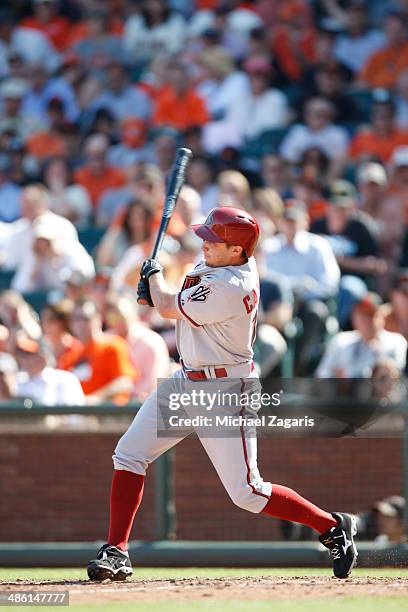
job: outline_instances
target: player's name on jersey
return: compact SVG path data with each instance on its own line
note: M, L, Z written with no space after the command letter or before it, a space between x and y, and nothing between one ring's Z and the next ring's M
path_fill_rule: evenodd
M292 418L281 418L276 415L262 415L258 417L253 417L242 415L215 415L211 416L203 415L199 415L192 417L187 417L176 415L171 415L168 420L169 427L185 428L188 427L214 427L237 428L245 426L248 427L272 427L288 429L293 428L314 427L315 423L315 419L307 416Z

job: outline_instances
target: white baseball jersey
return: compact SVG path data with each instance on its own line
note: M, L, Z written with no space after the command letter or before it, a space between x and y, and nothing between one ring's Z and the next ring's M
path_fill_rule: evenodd
M247 262L239 266L212 268L200 263L185 279L182 290L176 297L176 304L182 316L176 323L177 346L185 367L189 369L208 369L212 366L238 367L234 370L246 370L246 374L233 374L229 380L238 379L240 393L250 389L250 381L243 382L244 378L257 377L248 365L252 362L252 345L255 335L256 320L259 297L259 281L254 257ZM257 464L257 443L253 427L239 426L235 435L223 437L206 435L198 426L175 432L173 437L158 435L158 425L169 407L169 399L173 393L179 395L191 390L195 383L187 380L181 368L157 388L143 404L132 424L117 445L113 459L115 470L125 470L144 475L149 465L158 457L195 431L215 468L227 492L237 506L258 514L264 508L271 494L272 484L261 477ZM253 416L249 406L231 406L230 413L236 415ZM191 415L188 407L182 409L181 414ZM221 379L228 382L228 378Z
M239 266L211 267L202 262L186 276L182 289L176 297L176 305L183 317L176 322L176 337L178 350L185 367L193 369L199 369L204 366L232 366L245 363L251 363L253 355L252 346L256 331L256 322L259 298L259 279L255 260L252 256L247 262Z

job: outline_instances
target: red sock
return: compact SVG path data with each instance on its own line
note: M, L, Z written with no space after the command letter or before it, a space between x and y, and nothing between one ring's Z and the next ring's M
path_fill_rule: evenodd
M262 512L272 516L294 522L301 523L310 527L321 533L323 533L332 527L338 525L336 519L329 513L321 509L301 496L293 490L284 486L272 484L272 493L267 503Z
M129 537L135 515L142 499L144 484L144 476L123 470L114 470L112 482L110 502L110 522L108 539L108 543L117 547L122 550L126 550Z

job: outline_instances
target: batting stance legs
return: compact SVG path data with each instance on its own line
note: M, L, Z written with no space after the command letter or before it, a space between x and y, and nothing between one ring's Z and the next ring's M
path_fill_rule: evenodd
M134 518L142 499L145 475L149 465L162 454L174 446L191 433L194 429L187 430L173 438L158 436L158 405L160 406L160 386L144 403L128 430L119 441L113 457L114 467L110 504L110 520L108 544L101 548L100 555L106 557L89 562L88 571L91 580L102 580L109 578L116 580L122 580L132 573L130 562L127 552L127 545ZM339 525L348 515L332 514L321 509L291 489L284 486L263 481L257 466L257 439L242 428L239 436L227 438L211 437L201 437L200 440L232 501L239 507L254 513L263 513L275 517L304 524L316 530L327 539L338 531L342 532ZM180 371L174 375L174 379L183 379Z

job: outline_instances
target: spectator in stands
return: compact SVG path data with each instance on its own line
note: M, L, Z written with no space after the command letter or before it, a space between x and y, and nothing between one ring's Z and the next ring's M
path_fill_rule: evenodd
M384 274L387 270L386 264L380 253L375 224L369 216L357 210L357 193L353 185L346 181L339 179L332 184L328 207L323 217L313 222L310 230L315 233L326 237L330 243L342 273L356 275L371 283L378 274Z
M59 0L33 0L33 15L24 17L19 24L23 27L38 30L45 34L54 47L59 51L63 51L66 47L68 42L70 25L69 20L64 16L59 13Z
M7 332L7 339L13 340L19 333L30 339L34 340L38 340L42 333L37 314L21 295L21 294L13 290L5 290L0 293L0 320L4 325ZM5 345L2 350L5 350Z
M99 245L96 258L99 266L103 266L116 267L124 255L132 246L136 246L142 257L146 254L152 231L155 211L154 201L145 197L135 199L125 206L118 210L102 239Z
M219 203L223 205L228 205L240 208L249 211L252 209L251 192L249 183L245 176L240 172L236 170L226 170L221 172L218 178L219 194Z
M137 313L137 306L130 298L114 294L108 299L107 324L112 332L125 339L129 346L132 363L140 375L134 386L134 394L138 399L142 400L156 388L158 379L168 378L170 371L170 363L168 350L165 342L161 336L142 323L139 319Z
M293 319L294 303L294 297L290 285L282 274L278 274L268 270L261 270L260 279L260 294L262 313L262 321L283 333L287 324Z
M10 165L8 157L6 155L0 154L0 222L12 222L19 218L21 212L20 205L21 188L12 181L9 180L9 173Z
M214 9L214 20L211 25L210 30L210 34L214 39L216 36L217 43L221 45L234 59L241 60L248 52L248 40L252 29L262 27L263 23L262 19L256 14L252 7L246 6L238 2L221 2ZM206 29L207 39L210 38Z
M305 204L310 220L312 223L325 215L327 209L328 203L324 193L325 189L325 185L319 177L320 173L316 172L314 167L307 167L306 165L302 174L294 180L292 187L294 198L301 201Z
M75 251L76 247L80 247L76 230L70 221L49 211L49 195L47 189L42 184L33 184L24 188L21 195L21 209L22 219L12 223L4 224L0 223L0 263L6 270L16 270L12 283L13 288L19 290L28 283L33 269L35 258L34 249L34 224L44 226L46 225L51 228L56 241L66 252Z
M125 174L121 169L114 166L109 165L107 158L108 144L108 140L105 135L99 134L95 134L87 138L84 146L87 163L74 173L74 178L75 182L83 186L89 193L94 210L97 210L101 198L106 190L118 187L122 187L125 183Z
M404 145L396 148L393 153L389 167L390 175L390 186L388 194L383 205L387 215L386 219L387 225L386 231L390 234L389 247L389 254L395 261L399 261L401 257L404 233L408 225L408 206L407 202L408 192L408 145Z
M283 211L283 204L282 200L277 192L270 188L255 188L252 193L252 197L254 208L254 215L256 218L260 227L260 237L261 241L265 238L275 234L278 220L282 217Z
M272 189L278 193L283 199L290 196L291 192L290 186L291 182L291 168L289 163L281 156L276 153L268 153L262 158L261 175L262 181L264 186Z
M47 111L48 125L46 128L37 130L26 139L26 146L28 151L38 162L43 162L51 156L65 156L67 153L67 134L72 130L72 126L64 120L63 102L58 98L52 98L47 105Z
M131 117L120 122L119 131L120 142L110 147L108 154L109 162L113 165L119 167L126 168L134 164L147 161L149 157L150 150L149 146L145 146L147 137L148 125L146 121L138 117Z
M371 28L369 23L368 8L367 4L361 0L353 0L347 4L346 10L340 9L341 13L336 15L346 25L346 32L339 34L335 42L333 52L336 58L356 74L360 72L367 62L370 56L380 48L384 47L386 40L384 33L382 31Z
M13 356L7 353L0 352L0 403L6 402L16 397L17 392L16 383L16 375L18 370L18 366Z
M333 119L335 123L357 123L361 118L361 114L360 110L350 96L346 93L349 76L345 67L336 60L332 58L326 60L314 67L313 74L310 78L311 82L308 87L306 82L303 88L303 95L301 103L297 105L301 110L308 97L315 96L320 96L329 100L333 105L335 113Z
M406 543L406 535L404 517L406 510L406 506L405 499L401 496L397 495L393 495L378 502L374 505L374 509L377 510L378 535L375 541L386 543Z
M126 169L127 178L127 182L124 187L117 189L108 189L100 201L98 209L96 219L97 224L103 226L110 224L114 220L116 213L135 199L146 198L151 199L157 211L162 205L164 200L164 191L165 187L163 175L155 165L151 164L135 164Z
M313 97L306 102L304 108L304 124L297 124L291 127L280 147L280 153L286 160L292 163L299 163L305 150L313 146L321 148L330 160L330 169L328 173L330 178L335 178L342 174L348 143L348 136L345 129L332 123L335 114L335 110L331 102L321 97Z
M199 94L203 96L213 119L205 128L203 134L204 147L210 153L217 153L227 146L240 147L242 139L241 134L237 130L235 124L229 119L228 112L237 102L247 96L250 91L250 86L248 77L243 71L236 70L234 62L229 54L221 47L214 47L204 51L200 57L199 62L202 75L202 81L198 87Z
M48 70L54 70L58 67L59 56L54 47L45 34L39 30L35 30L31 28L17 26L15 22L16 20L9 8L7 9L2 8L0 14L0 74L1 78L8 76L23 76L15 73L18 64L20 70L28 65L32 63L44 65Z
M91 203L89 195L87 191L82 185L76 184L73 180L73 174L69 165L66 159L62 157L52 157L46 163L43 169L44 184L46 185L49 191L49 207L51 211L68 219L78 226L83 226L88 223L91 213Z
M201 200L201 211L203 215L207 215L209 211L217 206L219 194L219 189L214 180L214 169L210 159L203 156L195 156L191 161L188 168L187 175L188 183L199 193Z
M7 141L4 145L4 150L8 158L8 176L11 181L18 186L23 187L37 180L39 168L38 167L38 163L28 152L25 142L19 137L14 135L14 132L9 132Z
M168 63L167 70L168 85L157 95L155 102L155 108L152 119L153 125L160 126L164 125L172 127L178 130L185 130L192 127L201 126L208 122L210 118L204 99L199 95L192 85L191 78L187 66L181 62L175 60Z
M391 298L390 302L382 307L382 312L385 319L385 329L393 332L397 332L404 336L407 341L408 339L408 270L401 273L397 278L391 293Z
M136 6L136 12L126 20L123 36L124 46L129 62L143 62L152 58L158 53L164 53L168 55L178 54L183 48L186 32L186 26L184 18L178 13L171 10L171 4L166 0L149 0L141 6Z
M79 111L75 96L75 93L70 83L61 76L53 77L51 72L42 64L36 65L31 63L29 71L29 87L24 97L21 109L21 114L31 120L35 119L43 128L49 126L48 107L50 100L57 98L61 100L64 120L74 123L79 117Z
M272 51L277 61L279 68L290 82L300 82L306 70L315 61L315 33L313 24L311 22L309 13L305 7L303 2L299 3L289 3L286 9L282 6L281 18L280 22L274 30L272 38Z
M21 111L22 107L22 102L27 90L27 84L25 80L20 78L10 78L3 81L0 86L0 100L1 108L0 131L9 130L24 140L32 132L41 127L36 121L22 115Z
M40 404L50 406L63 405L82 406L85 402L84 394L77 378L72 373L54 368L54 359L50 350L43 340L36 342L22 338L17 340L16 357L21 369L17 376L17 396L24 398L29 398Z
M407 14L403 11L396 9L390 9L385 19L385 31L387 42L385 46L377 50L370 56L360 72L359 77L360 81L363 86L385 88L390 89L395 86L401 73L406 70L408 62Z
M79 54L73 51L69 51L61 58L60 73L62 78L71 86L75 93L76 101L80 111L85 111L93 100L100 92L100 82L94 74L87 69Z
M363 127L354 134L350 144L349 153L351 157L355 162L368 160L373 158L385 163L389 161L395 148L403 145L408 142L408 131L399 129L395 121L395 104L392 98L388 92L381 90L376 90L373 95L373 102L371 113L370 125L367 127Z
M67 299L63 299L55 304L48 304L42 309L41 316L41 322L45 340L49 345L56 361L56 367L65 370L71 363L75 362L83 349L82 343L70 333L70 318L73 308L74 303Z
M123 63L126 57L123 49L123 45L120 37L115 33L109 30L108 16L105 10L96 4L95 7L90 9L86 15L86 28L85 37L73 42L71 49L74 53L78 55L86 70L98 79L102 79L104 75L104 71L112 61ZM75 30L73 34L75 37Z
M285 206L282 219L277 222L279 234L265 240L262 245L264 261L267 270L272 271L285 277L296 298L296 313L303 322L304 331L297 348L297 370L300 375L310 371L313 361L321 354L326 322L329 312L325 302L337 294L339 282L340 272L330 245L326 239L308 232L308 217L306 209L302 202L288 200Z
M360 165L357 169L356 177L359 202L359 208L377 221L381 218L381 207L387 190L388 182L387 173L385 168L381 163L369 161Z
M334 336L327 347L324 355L316 371L316 376L320 378L365 378L370 377L374 364L381 358L389 357L394 360L399 370L403 372L406 362L407 342L401 334L384 330L384 318L380 306L380 299L374 294L368 293L358 302L354 306L352 310L352 331L340 332Z
M128 75L125 67L118 62L113 62L107 67L106 74L106 84L102 92L91 102L88 113L94 113L101 108L108 109L116 121L122 121L131 117L137 117L145 120L149 118L152 110L150 98L140 87L130 84Z
M53 289L63 289L66 277L76 271L91 279L94 274L94 267L93 260L82 245L78 241L74 246L72 242L60 240L59 228L53 224L53 219L47 215L33 222L32 229L32 235L33 241L31 253L27 253L24 271L20 270L18 281L13 283L14 287L23 293L38 291L47 291Z
M262 56L255 56L246 60L243 67L249 78L250 90L240 98L240 104L235 103L229 110L228 115L231 122L236 124L237 129L246 140L254 139L260 136L265 132L273 129L286 127L290 119L288 102L285 95L279 90L270 85L273 80L273 69L269 58Z
M377 228L377 237L380 247L381 253L387 262L390 275L395 266L401 247L403 232L404 220L403 209L398 199L394 197L387 197L389 183L386 170L382 164L375 162L365 162L357 169L357 182L359 197L359 209L371 217ZM390 289L385 284L381 289Z
M402 374L395 362L392 358L382 358L377 360L372 369L371 382L372 380L370 399L374 398L381 403L382 407L390 403L400 403L406 396L406 390L402 381ZM388 415L383 415L387 423L381 423L382 419L377 420L373 425L382 428L385 426L386 431L395 426L397 430L402 431L404 426L404 420L402 415L393 415L391 422Z
M153 152L152 161L157 166L159 171L165 175L167 175L173 165L177 147L179 133L175 130L171 128L163 128L158 130L153 139Z
M68 368L77 376L80 381L88 403L99 403L105 401L112 401L116 403L126 403L132 395L135 381L139 378L139 374L131 363L128 344L122 337L102 332L102 323L100 315L97 311L93 302L87 301L75 304L71 317L71 328L74 336L82 341L84 345L83 350L77 359Z

